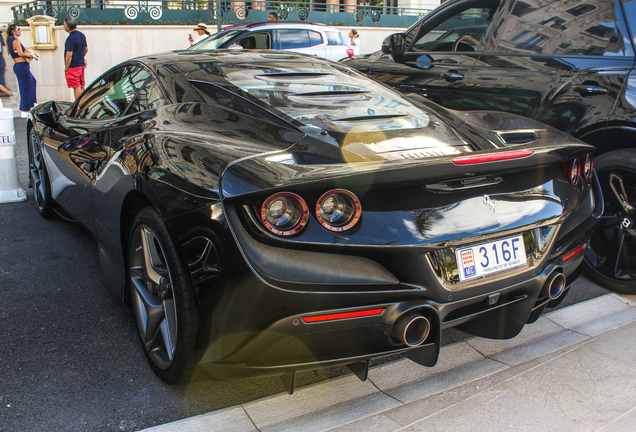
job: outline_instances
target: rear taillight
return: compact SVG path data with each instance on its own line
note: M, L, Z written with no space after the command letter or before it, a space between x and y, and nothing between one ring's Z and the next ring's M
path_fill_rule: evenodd
M352 49L348 49L347 48L346 53L349 57L353 57L354 55L354 51Z
M584 156L582 160L583 160L582 165L582 174L585 179L589 182L590 182L593 176L594 164L593 157L591 154L587 154L589 155Z
M581 171L580 168L580 163L578 157L568 162L566 166L566 175L569 182L574 186L575 186L579 183Z
M273 195L266 199L261 208L261 220L264 226L271 232L278 235L287 236L295 234L299 232L306 226L309 216L309 210L304 200L299 196L295 194L287 192L281 192Z
M482 163L503 161L531 156L535 152L531 150L519 150L517 151L508 151L486 154L481 154L457 157L452 159L452 162L457 165L461 165L478 164Z
M340 232L353 228L358 222L361 216L361 205L359 199L352 193L343 189L334 189L322 195L318 200L316 206L316 217L318 221L322 226L331 231Z

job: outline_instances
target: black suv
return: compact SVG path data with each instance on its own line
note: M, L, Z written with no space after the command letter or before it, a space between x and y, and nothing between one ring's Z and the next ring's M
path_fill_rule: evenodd
M420 94L441 105L454 110L493 110L514 113L541 121L596 146L596 167L605 200L603 219L586 255L586 263L592 277L611 290L636 293L636 142L636 77L635 64L636 0L451 0L443 4L403 33L393 34L384 41L381 52L342 60L347 64L403 92Z

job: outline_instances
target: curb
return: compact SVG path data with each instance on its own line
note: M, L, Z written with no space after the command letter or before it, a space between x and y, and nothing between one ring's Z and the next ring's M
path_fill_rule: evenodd
M434 368L426 368L405 358L370 369L368 381L362 382L351 374L299 388L292 396L282 393L236 406L146 429L147 432L216 431L248 432L257 431L361 431L373 429L377 432L399 430L474 395L574 350L597 336L636 321L636 297L608 294L542 315L536 323L526 326L518 336L509 340L492 340L474 337L442 347L438 363Z

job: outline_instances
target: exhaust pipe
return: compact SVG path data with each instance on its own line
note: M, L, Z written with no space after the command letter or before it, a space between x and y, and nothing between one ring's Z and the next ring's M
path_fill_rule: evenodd
M413 347L420 345L425 341L429 334L431 327L429 319L415 311L409 311L399 318L394 326L394 334L402 343L408 346Z
M544 286L542 293L547 296L552 300L559 298L563 293L565 289L566 285L566 277L562 273L558 272L553 272L548 278Z

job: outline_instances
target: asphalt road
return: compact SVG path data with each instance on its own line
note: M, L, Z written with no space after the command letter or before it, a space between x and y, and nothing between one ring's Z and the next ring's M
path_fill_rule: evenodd
M223 408L284 391L278 378L258 379L229 382L218 382L203 378L185 386L169 386L160 381L148 366L137 337L132 309L118 300L104 285L99 268L96 243L80 225L57 218L48 221L40 217L34 203L32 190L28 189L28 202L13 204L0 204L0 431L132 431ZM571 291L561 307L607 293L604 289L582 278ZM22 186L27 187L27 166L25 120L16 119L17 148ZM298 375L300 386L345 372L343 368L324 371L317 378L311 372ZM443 334L445 344L466 336L459 331L448 331Z

